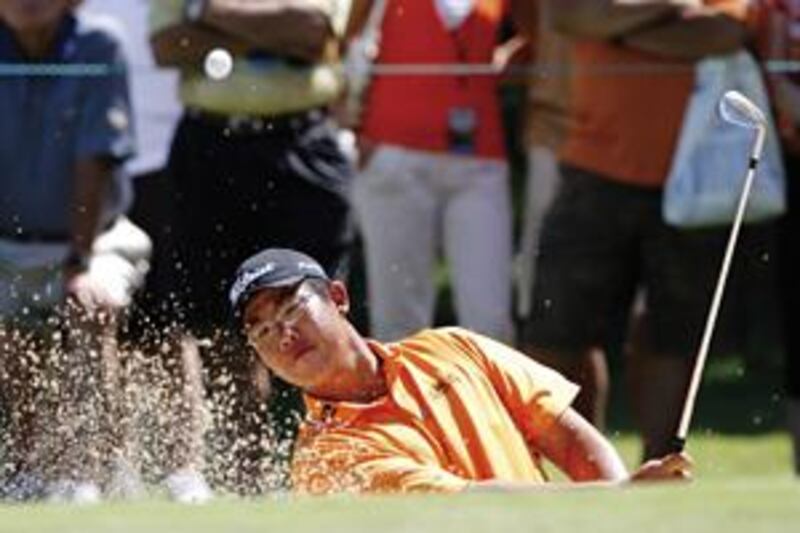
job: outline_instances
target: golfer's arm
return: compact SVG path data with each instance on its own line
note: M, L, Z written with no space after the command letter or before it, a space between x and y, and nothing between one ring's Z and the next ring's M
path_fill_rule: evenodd
M621 458L610 442L595 428L572 408L568 408L545 432L543 436L535 444L537 449L573 481L619 481L628 479L629 475Z
M549 491L572 490L579 487L590 488L618 486L627 483L630 479L628 472L616 450L606 438L574 410L569 408L555 422L541 439L535 443L536 449L567 475L574 483L518 483L495 480L472 482L466 490L482 492Z

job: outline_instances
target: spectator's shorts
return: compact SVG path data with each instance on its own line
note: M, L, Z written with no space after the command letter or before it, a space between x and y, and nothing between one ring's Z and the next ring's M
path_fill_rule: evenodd
M656 354L689 357L695 352L699 343L728 234L726 229L694 231L677 230L665 224L661 216L661 190L628 185L573 167L563 166L562 179L553 204L545 216L537 258L531 318L523 327L523 340L527 346L576 355L593 346L617 346L624 337L634 298L639 290L644 297L646 347Z
M22 242L0 239L0 321L12 321L25 325L35 325L64 300L62 265L68 250L67 243ZM111 296L122 306L129 305L134 292L142 286L149 266L151 243L148 236L126 218L120 217L105 231L98 236L93 245L93 252L90 260L89 273L103 283Z

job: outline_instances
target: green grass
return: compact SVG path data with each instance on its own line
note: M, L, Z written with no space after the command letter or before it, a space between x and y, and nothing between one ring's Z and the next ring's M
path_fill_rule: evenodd
M247 501L224 497L207 506L187 507L156 499L130 503L112 502L86 508L42 504L20 505L0 505L0 531L115 533L162 531L200 533L225 531L338 532L417 532L458 533L515 531L601 533L717 532L738 533L800 531L800 480L791 473L790 442L782 430L781 368L750 372L737 358L712 360L700 394L697 414L687 448L696 461L696 481L686 484L641 485L624 489L580 490L540 493L443 496L345 497L306 499L266 497ZM635 466L641 450L625 408L623 391L614 389L610 435L630 468Z
M643 485L621 489L567 491L532 494L501 494L448 496L342 497L307 499L266 497L258 500L223 499L203 507L187 507L158 500L131 503L109 503L87 508L52 505L0 506L0 531L111 532L169 531L199 533L223 531L298 531L351 532L426 531L467 533L480 531L595 532L702 532L751 533L761 531L797 531L800 514L800 483L789 472L789 441L783 434L771 433L754 436L691 436L689 449L698 462L697 479L689 484ZM630 435L614 439L629 466L634 464L638 455L638 442Z
M112 531L116 532L165 531L198 533L208 531L329 531L457 531L461 533L476 531L604 531L693 532L723 531L727 533L763 531L795 531L799 515L796 504L800 495L800 487L785 480L754 483L697 485L690 487L657 487L610 492L591 491L576 493L442 497L372 498L359 500L337 499L275 503L261 502L222 502L199 509L187 509L163 503L154 503L120 506L109 505L90 509L48 508L22 509L0 514L4 529L19 531Z

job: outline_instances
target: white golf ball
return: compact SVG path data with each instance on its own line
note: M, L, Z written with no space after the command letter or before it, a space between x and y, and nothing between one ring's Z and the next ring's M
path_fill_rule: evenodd
M233 69L233 58L229 51L222 48L214 48L206 55L204 63L204 68L207 76L212 79L216 80L220 80L229 76Z

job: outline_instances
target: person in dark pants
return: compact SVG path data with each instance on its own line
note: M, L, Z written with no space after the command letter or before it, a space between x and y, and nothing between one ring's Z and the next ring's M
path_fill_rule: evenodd
M125 31L125 50L131 64L130 85L137 150L135 156L125 162L124 170L129 177L135 194L127 216L149 235L154 244L144 288L137 293L121 330L122 348L131 353L142 353L146 360L135 357L128 358L123 378L126 383L136 382L140 375L151 387L161 387L171 401L169 406L161 404L158 416L164 423L148 429L147 436L135 430L134 413L117 422L128 443L126 457L116 458L111 485L116 497L136 497L145 489L139 472L146 441L163 442L169 453L149 453L163 472L165 488L174 500L186 503L200 503L213 496L203 476L203 405L200 361L196 350L183 343L170 324L174 317L165 304L174 288L168 276L174 237L171 219L173 207L166 167L170 144L181 113L181 107L177 97L178 72L174 69L163 69L156 67L149 41L148 20L149 4L140 0L85 0L80 7L80 11L106 17L123 26ZM151 375L143 376L154 364L168 372L168 379L160 380Z
M798 268L795 251L798 228L798 174L800 170L800 78L796 73L770 72L766 76L769 82L786 164L787 178L787 211L778 226L778 293L780 297L780 311L783 321L783 348L785 357L787 425L793 444L794 454L793 461L795 472L800 476L800 355L800 339L793 318L799 300L796 279ZM800 42L798 30L800 26L800 9L791 2L783 0L758 0L753 7L753 17L757 31L757 48L764 60L795 61L800 58Z
M560 178L554 197L544 215L535 270L530 318L523 328L522 343L530 353L543 353L544 361L584 386L575 406L598 427L604 427L609 388L607 346L625 334L620 327L630 314L637 294L644 295L636 381L640 384L636 398L645 458L658 457L668 451L691 372L691 357L699 341L704 310L711 293L719 264L707 250L723 250L724 233L679 231L665 224L661 215L661 200L693 81L694 64L705 56L737 50L746 43L747 28L742 17L747 2L702 1L702 9L668 2L621 8L589 1L548 2L555 27L573 39L568 132L559 152ZM587 75L598 70L653 63L664 68L656 75L634 71L624 76Z
M233 409L238 428L223 430L208 441L236 456L236 467L222 480L238 492L258 492L284 478L259 474L265 464L263 446L272 446L271 461L285 457L302 409L297 392L276 380L271 383L242 358L231 354L246 351L228 328L225 296L232 272L243 258L266 246L289 246L302 250L320 262L334 276L343 269L350 238L349 210L346 195L352 167L338 144L337 130L326 109L338 96L342 85L336 52L348 13L334 1L297 6L290 2L249 2L246 9L226 2L170 0L151 3L151 35L156 59L160 64L180 67L182 74L179 93L186 110L174 137L168 167L175 194L176 245L173 269L178 282L178 310L180 321L191 336L201 340L212 394L220 412ZM216 79L206 76L202 66L213 49L217 57L230 59L232 69L210 72ZM273 432L265 431L260 410L267 396ZM228 394L230 388L249 390L244 396Z
M793 179L788 179L788 212L779 225L779 285L783 290L779 291L783 322L787 403L787 421L794 448L794 470L800 476L800 359L797 354L800 349L800 339L792 321L798 302L796 279L798 268L793 249L796 245L796 237L798 233L798 185ZM800 154L793 154L787 158L787 170L793 178L800 170Z

